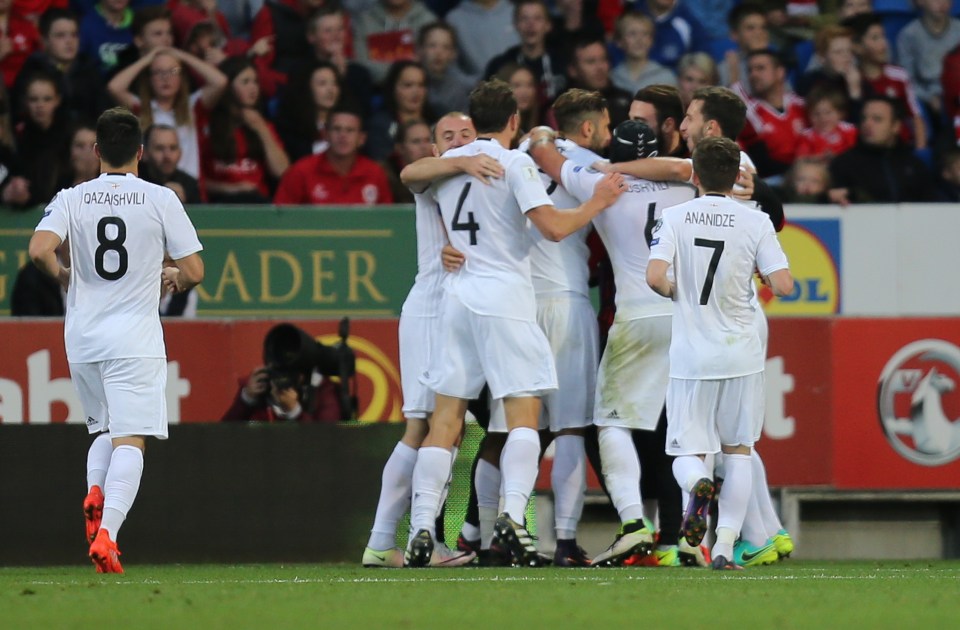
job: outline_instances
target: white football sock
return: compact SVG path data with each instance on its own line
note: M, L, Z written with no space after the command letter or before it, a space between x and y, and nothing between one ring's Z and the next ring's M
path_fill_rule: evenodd
M640 466L638 456L629 429L621 427L599 427L598 432L599 450L606 487L622 523L643 518L643 504L640 491Z
M523 524L527 505L535 484L539 467L540 442L538 433L532 428L520 427L510 431L501 454L500 465L503 486L504 512L517 523Z
M777 534L783 527L782 523L777 514L772 501L763 462L756 450L751 452L751 460L753 475L753 494L756 498L759 511L766 537L771 537Z
M112 439L109 432L102 432L93 441L88 449L87 464L87 479L88 493L93 486L98 486L103 490L113 451Z
M440 507L440 500L446 481L449 477L452 464L451 451L438 447L421 447L418 452L417 461L412 474L411 536L422 529L428 530L432 537L436 537L435 526Z
M454 472L453 467L456 461L460 449L456 446L452 446L451 449L451 470L442 492L440 505L442 506L447 499L450 489Z
M729 530L733 532L734 539L740 534L751 496L752 478L751 455L733 454L724 454L725 479L720 492L718 510L717 537L718 545L726 539L721 537L721 530ZM720 555L725 555L729 560L733 556L726 553L716 552ZM725 547L720 551L726 551Z
M732 562L734 559L733 548L736 538L736 533L731 529L722 527L718 527L716 531L716 541L712 549L712 557L715 558L719 556L723 556Z
M107 530L110 539L115 542L119 531L136 498L141 480L144 463L143 453L139 448L129 445L122 445L113 449L111 460L104 483L104 507L101 528Z
M485 460L481 459L477 464L475 476L475 483L477 495L481 549L489 549L493 538L495 522L499 512L501 487L501 476L499 468Z
M586 484L586 454L584 448L584 437L579 435L560 435L554 440L555 450L551 475L551 483L555 499L555 514L556 538L563 540L575 539L578 522L582 514Z
M760 516L759 508L755 491L751 495L748 507L741 530L741 537L750 544L756 546L764 546L768 537L763 526L763 522Z
M399 441L383 468L381 488L375 519L368 542L368 547L377 550L387 550L396 546L397 524L409 508L411 503L412 481L413 471L417 461L417 450Z
M466 540L472 542L479 540L481 535L480 527L472 524L465 521L461 529L461 536Z

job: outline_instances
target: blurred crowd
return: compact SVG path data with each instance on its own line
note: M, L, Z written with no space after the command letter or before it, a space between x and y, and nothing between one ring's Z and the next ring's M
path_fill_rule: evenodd
M396 174L407 164L431 153L431 126L440 114L466 108L469 91L480 80L496 76L508 82L518 97L524 130L551 122L550 103L570 86L600 91L609 103L612 126L627 118L635 92L650 85L675 85L686 105L695 89L708 85L730 86L748 105L748 124L738 140L764 178L778 189L785 202L846 203L959 200L960 193L960 0L431 0L0 0L0 203L9 208L28 208L49 201L58 190L98 175L92 123L103 109L118 103L133 110L143 122L145 151L141 177L173 188L185 203L374 204L412 201ZM657 122L679 128L678 119Z

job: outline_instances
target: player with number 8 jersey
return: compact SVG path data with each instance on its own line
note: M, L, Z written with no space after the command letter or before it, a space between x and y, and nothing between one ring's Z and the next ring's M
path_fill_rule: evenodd
M90 557L99 573L122 573L116 536L136 497L142 473L146 436L166 439L166 356L159 314L161 287L183 293L202 281L204 267L198 253L202 248L195 230L176 195L169 189L139 180L136 170L143 150L138 118L122 107L104 111L97 123L95 151L101 162L100 177L60 192L47 206L29 245L30 257L39 268L66 287L65 347L71 375L86 416L89 433L98 435L88 450L87 469L88 494L83 504ZM63 242L69 244L72 268L60 264L56 252ZM168 253L174 265L164 269L164 258Z

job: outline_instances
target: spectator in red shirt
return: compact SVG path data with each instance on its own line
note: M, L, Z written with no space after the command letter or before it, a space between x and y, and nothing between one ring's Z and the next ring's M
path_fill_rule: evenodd
M40 36L35 25L31 22L11 12L12 0L0 0L0 71L3 75L4 84L8 89L12 88L18 73L29 55L40 49Z
M809 156L830 159L853 147L857 140L857 130L854 125L845 121L846 100L843 93L832 89L825 88L812 91L806 102L812 126L805 130L800 138L796 153L797 157Z
M311 204L350 204L363 205L388 204L393 202L386 174L377 163L359 154L360 148L366 140L362 117L358 112L339 108L330 114L328 134L329 148L323 153L306 157L292 165L285 174L278 187L274 200L277 205Z
M289 166L289 159L272 124L265 120L259 109L260 89L255 67L249 59L242 57L229 57L218 67L229 81L228 88L210 113L209 120L200 126L202 131L201 150L201 167L209 201L221 203L268 203L271 197L270 180L280 179Z
M753 51L748 57L748 75L752 97L741 94L747 105L747 123L739 138L741 144L754 162L761 177L780 175L786 172L795 158L798 142L802 132L808 125L804 101L787 88L786 81L786 69L777 54L771 51Z
M910 81L908 73L904 68L890 64L890 46L880 17L872 13L857 15L844 21L843 25L854 31L854 51L857 56L863 80L865 98L876 96L897 100L900 104L900 110L907 113L900 128L901 139L919 149L926 148L928 143L926 127L921 112L920 105Z

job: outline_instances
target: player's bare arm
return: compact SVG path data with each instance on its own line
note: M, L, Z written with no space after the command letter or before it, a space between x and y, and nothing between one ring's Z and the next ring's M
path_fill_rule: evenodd
M781 269L771 273L767 276L762 277L763 283L770 287L777 297L783 297L792 294L794 287L794 282L792 275L788 269Z
M204 267L203 262L199 254L195 253L174 261L174 267L164 267L162 271L163 282L166 290L176 293L181 293L189 290L201 282L204 276Z
M473 156L462 156L450 158L426 157L404 167L400 174L401 183L412 189L423 188L436 180L464 173L481 180L484 184L489 184L491 178L501 178L504 174L503 166L495 159L486 155L477 155Z
M558 210L552 205L539 206L527 212L527 216L547 239L556 242L576 232L587 224L596 216L612 204L624 192L624 183L622 175L616 174L608 174L598 181L595 187L593 197L573 210Z
M55 279L65 288L69 285L69 268L62 265L57 255L57 250L61 244L61 238L53 232L42 230L34 233L29 244L28 252L33 263L45 274Z
M649 260L646 272L646 280L649 286L658 294L664 297L673 298L675 291L675 285L668 280L667 272L670 264L665 261L656 259Z
M652 157L639 160L615 163L616 164L604 161L593 164L593 168L602 172L613 173L618 173L652 181L664 181L689 182L692 175L692 163L688 159L665 157Z

